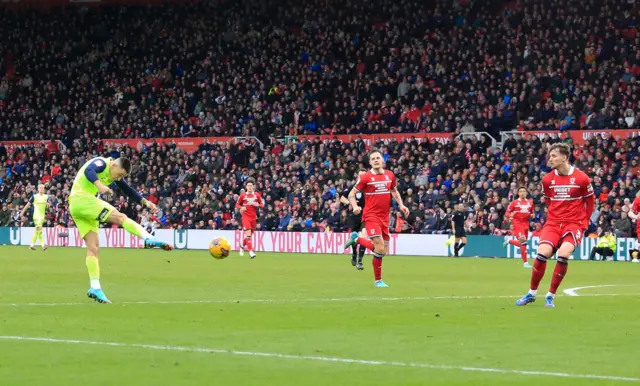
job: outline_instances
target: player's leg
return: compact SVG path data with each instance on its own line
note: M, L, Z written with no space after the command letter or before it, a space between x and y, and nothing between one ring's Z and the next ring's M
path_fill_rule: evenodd
M252 223L248 229L245 229L245 244L246 248L249 252L250 258L253 259L257 256L255 255L253 248L252 237L255 231L256 225L255 223Z
M516 241L521 253L521 258L523 262L523 266L526 268L532 268L528 261L527 248L527 243L528 229L519 228L515 230L514 235L517 239ZM511 245L517 245L515 243Z
M539 285L545 274L548 259L554 255L561 238L560 229L556 226L548 225L543 228L540 236L541 242L538 248L536 258L533 264L530 283L530 288L527 294L517 301L515 305L522 306L535 302Z
M247 238L247 230L249 226L247 222L246 216L242 216L241 219L241 228L243 232L242 244L239 250L239 254L240 256L244 256L244 252L246 248Z
M35 250L35 244L38 238L38 232L37 227L34 231L32 238L32 241L29 247L31 250Z
M363 270L363 263L362 263L364 256L366 252L366 248L364 246L360 245L358 247L358 255L357 259L356 268L358 270ZM361 223L359 227L360 231L360 236L362 237L366 236L364 229L362 229L362 225Z
M559 287L567 274L569 258L573 253L582 240L582 231L576 226L572 226L568 230L567 228L560 241L561 244L558 250L558 256L551 283L549 290L545 298L545 307L555 307L554 302L555 295Z
M93 197L69 199L69 212L74 221L80 235L85 242L87 253L85 262L89 274L90 282L90 288L87 293L87 296L101 303L110 303L100 286L100 270L98 258L99 250L99 222L96 213L96 206L95 201L99 201L96 197L94 202Z
M143 226L132 220L109 204L100 200L103 208L101 212L102 215L98 216L98 221L105 222L121 226L128 232L143 239L144 239L145 248L152 248L157 247L169 251L173 249L172 245L156 238L146 231Z
M85 242L87 249L86 265L90 280L90 288L87 293L88 297L100 303L111 304L111 301L106 296L101 288L100 281L99 250L99 243L98 222L96 221L94 226L92 226L93 230L87 233L83 238Z
M467 239L466 240L466 235L462 229L457 229L456 231L454 247L454 257L459 257L459 254L462 249L466 245Z
M385 224L377 220L369 220L364 222L364 229L368 238L360 237L357 232L353 232L350 239L345 246L346 247L352 246L357 243L357 244L366 248L373 252L373 257L372 262L375 280L374 286L382 288L389 287L382 281L382 260L385 254L385 240L389 239L387 226L385 230Z
M43 233L43 228L41 224L37 229L38 231L38 235L40 243L41 246L43 251L47 249L47 245L46 245Z
M385 288L389 286L382 280L382 266L383 258L386 254L385 241L381 235L372 238L371 240L374 246L373 251L373 256L372 263L374 275L375 282L374 283L375 286L381 288Z

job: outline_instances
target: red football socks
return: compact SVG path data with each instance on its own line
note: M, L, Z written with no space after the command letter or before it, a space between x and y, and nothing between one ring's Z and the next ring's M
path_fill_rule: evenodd
M549 291L550 293L555 294L557 290L562 282L565 276L568 269L568 263L565 258L561 258L559 257L555 267Z
M533 266L530 287L531 290L537 290L540 282L544 276L546 269L547 262L547 258L539 254L535 260Z
M509 240L508 243L517 247L521 247L521 245L520 241L513 239L511 240Z
M528 262L527 249L527 245L525 244L520 245L521 257L524 263L526 263Z
M252 243L252 239L249 237L245 237L243 244L244 247L245 245L245 249L249 250L247 251L251 251L253 250Z
M374 250L374 246L373 242L369 239L361 237L358 237L357 241L356 241L359 245L363 246L368 249L372 251Z
M372 262L375 280L377 281L382 279L382 259L383 255L378 254L374 252L374 258L373 256Z

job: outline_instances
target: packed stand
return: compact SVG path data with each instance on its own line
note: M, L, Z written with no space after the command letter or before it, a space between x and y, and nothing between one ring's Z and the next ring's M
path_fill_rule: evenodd
M74 139L203 136L258 136L265 142L268 137L307 133L460 132L487 131L497 138L498 131L529 127L539 129L574 129L580 126L596 129L640 128L640 104L637 77L640 73L640 37L637 33L638 8L629 0L576 1L530 0L521 2L468 0L424 2L413 0L252 1L226 1L147 7L75 7L45 13L0 11L0 139L61 139L70 147Z
M19 212L39 183L47 183L48 192L54 196L53 209L47 212L47 226L71 226L72 222L67 210L66 201L75 173L85 161L97 155L131 157L135 166L129 180L145 197L160 206L160 212L154 216L129 202L117 194L110 199L117 208L148 227L200 229L238 229L238 218L234 206L246 180L253 176L267 203L259 218L260 229L283 231L346 231L347 209L338 201L355 183L355 175L360 165L366 165L367 146L361 139L348 144L315 140L284 144L279 142L262 150L256 145L223 143L203 144L197 152L189 154L174 146L153 145L140 151L129 148L105 148L100 140L78 142L61 154L51 152L46 146L21 148L12 153L0 144L0 160L5 167L0 170L0 226L21 224ZM530 137L505 141L502 149L492 148L486 138L445 144L435 141L420 143L416 141L378 143L388 167L398 176L398 188L411 212L408 218L401 217L395 207L392 212L391 231L398 233L448 233L451 228L450 213L455 203L466 203L470 213L467 224L470 234L506 234L505 211L520 186L527 187L535 204L535 218L531 219L534 234L540 229L546 216L539 182L546 171L546 150L548 145L562 140L554 135L544 138ZM634 227L627 215L640 184L640 144L637 139L615 140L598 137L591 140L589 145L574 150L574 164L592 176L597 202L590 231L614 230L620 236L632 236Z

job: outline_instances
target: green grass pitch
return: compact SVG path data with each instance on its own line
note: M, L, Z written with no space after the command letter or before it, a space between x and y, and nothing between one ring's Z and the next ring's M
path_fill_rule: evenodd
M32 251L25 247L0 247L0 385L173 385L422 385L577 385L640 384L640 368L637 364L640 346L640 265L630 263L572 262L562 288L589 287L577 291L578 296L557 296L556 309L545 309L542 301L519 309L513 302L527 290L530 274L517 260L385 257L384 276L390 289L374 289L369 256L362 273L350 266L349 256L261 254L254 260L234 254L223 262L212 259L206 251L101 250L102 286L114 305L100 305L85 298L88 285L83 249L66 248ZM544 296L555 262L551 261L540 291Z

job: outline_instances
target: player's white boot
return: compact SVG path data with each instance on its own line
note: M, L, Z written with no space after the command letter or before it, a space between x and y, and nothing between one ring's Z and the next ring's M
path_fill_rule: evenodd
M257 255L253 252L255 251L249 251L249 255L251 259L254 259L256 256Z
M239 250L239 252L238 250L240 256L244 256L244 246L241 246Z
M29 248L31 250L36 250L35 245L30 245Z
M635 263L640 263L640 260L638 259L633 259L632 262Z

